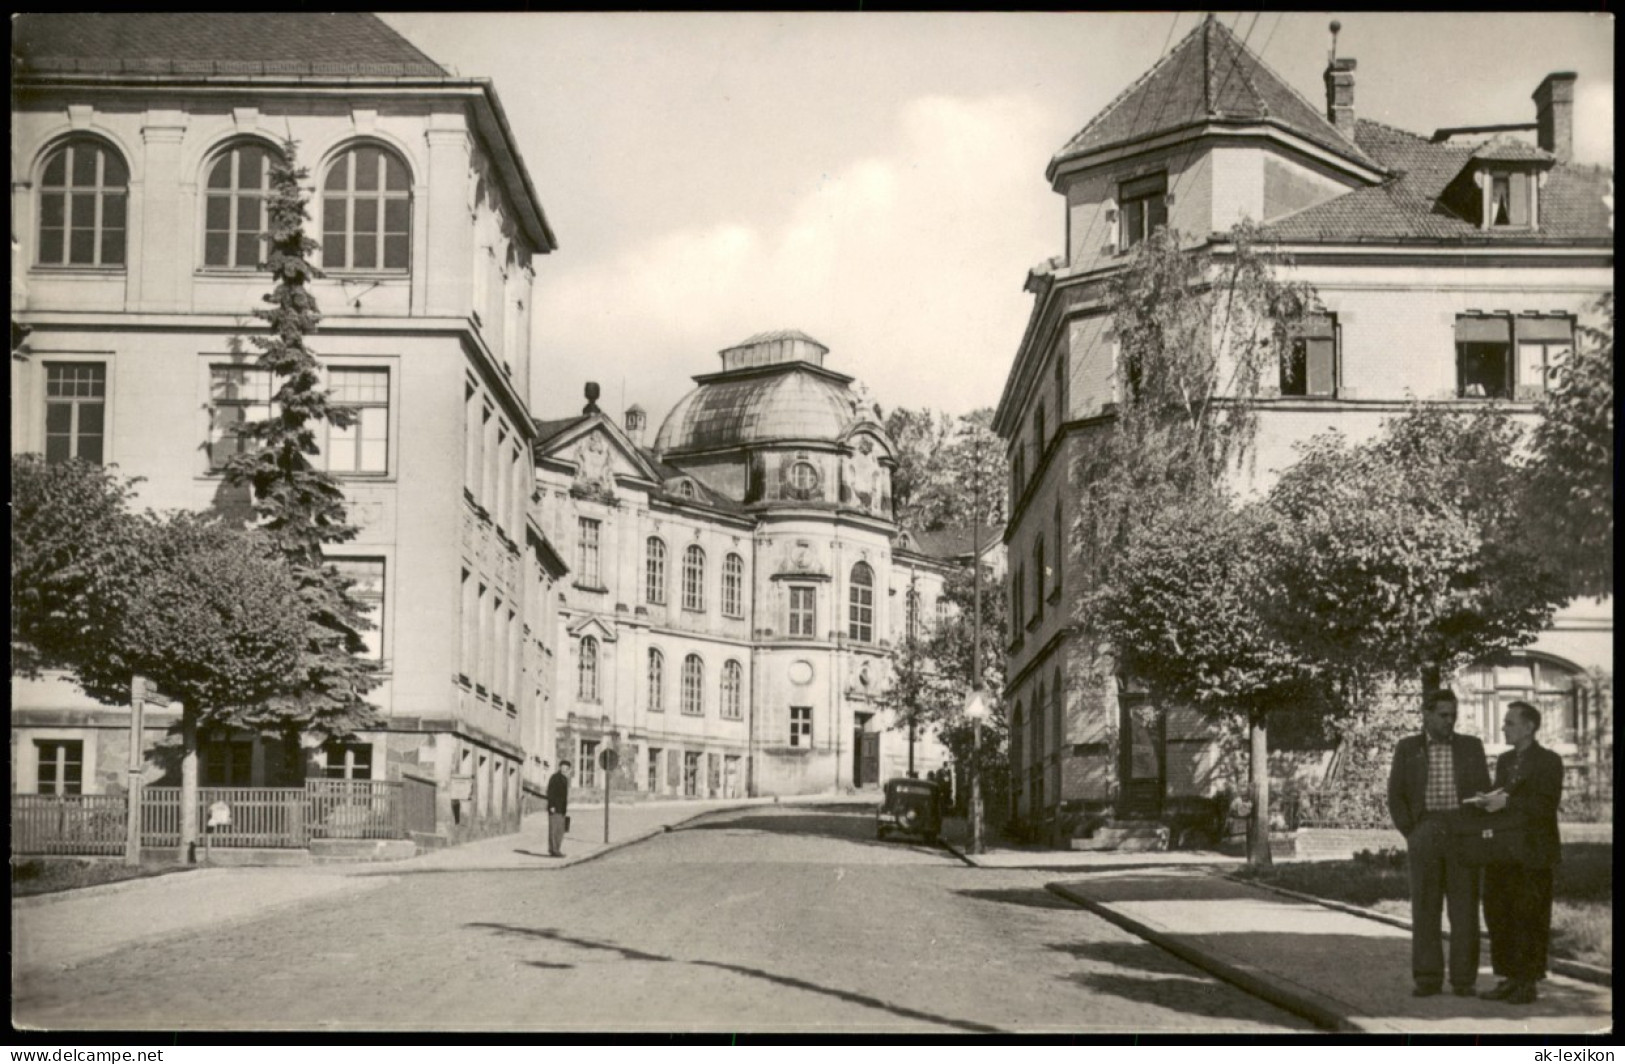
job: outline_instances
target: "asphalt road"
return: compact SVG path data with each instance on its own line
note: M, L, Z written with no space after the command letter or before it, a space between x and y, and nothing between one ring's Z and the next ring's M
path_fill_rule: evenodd
M1043 890L1044 872L968 868L944 849L874 838L872 811L832 805L731 810L579 866L547 872L417 872L362 893L335 895L247 920L134 946L67 969L35 973L13 993L13 1021L52 1029L519 1030L943 1033L970 1032L1250 1032L1310 1030L1308 1023L1229 986Z

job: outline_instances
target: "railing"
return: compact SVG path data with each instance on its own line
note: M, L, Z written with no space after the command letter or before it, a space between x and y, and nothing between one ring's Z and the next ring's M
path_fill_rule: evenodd
M405 839L409 821L419 831L434 831L435 786L421 781L355 781L315 779L298 788L199 788L197 809L198 847L241 848L303 848L311 838ZM124 795L12 795L12 800L12 852L17 854L118 855L124 851L128 804ZM141 811L142 846L155 848L178 847L181 835L180 787L143 787ZM209 827L210 808L221 802L229 815L224 822ZM411 813L404 791L411 784Z
M123 852L125 844L126 803L122 795L14 795L11 804L12 852L18 854L49 855L117 855Z
M403 827L407 833L415 832L433 834L436 830L436 786L431 782L403 776L401 783L402 789Z
M384 839L404 837L404 804L401 799L402 783L383 781L321 779L306 781L304 796L308 815L307 828L312 838L343 838Z

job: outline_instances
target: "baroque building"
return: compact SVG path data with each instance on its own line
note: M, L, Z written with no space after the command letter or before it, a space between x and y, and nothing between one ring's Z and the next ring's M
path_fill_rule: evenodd
M1415 400L1461 410L1498 399L1531 419L1552 363L1573 348L1576 323L1613 284L1612 174L1572 162L1575 75L1555 72L1533 89L1533 121L1416 134L1356 117L1354 58L1330 58L1322 107L1301 96L1211 15L1087 124L1052 159L1045 174L1066 205L1065 251L1030 272L1031 313L995 417L1010 456L1008 687L1017 816L1053 828L1081 816L1159 819L1218 792L1219 747L1211 727L1185 708L1152 704L1127 675L1101 686L1088 683L1076 618L1083 593L1067 535L1078 515L1069 472L1095 433L1110 426L1118 386L1105 282L1152 231L1168 225L1223 256L1226 230L1245 218L1261 224L1260 240L1292 254L1291 277L1314 284L1322 303L1258 406L1258 431L1248 489L1258 491L1293 460L1293 443L1333 428L1359 440ZM1569 761L1572 787L1606 772L1612 746L1587 673L1612 676L1612 603L1572 603L1528 650L1479 664L1453 679L1463 707L1462 725L1499 750L1501 710L1514 697L1539 703L1547 721L1541 737Z
M533 261L556 244L491 82L453 75L373 16L361 14L70 14L21 16L13 23L11 451L96 461L142 477L140 504L162 510L238 507L219 475L222 462L248 445L240 426L269 415L271 386L248 340L271 277L261 269L270 163L288 139L297 142L323 278L312 286L325 316L314 342L333 398L360 411L354 428L326 430L322 459L343 484L358 537L329 552L371 605L369 652L384 665L384 683L370 697L383 716L379 729L290 756L273 740L215 731L202 744L203 786L292 785L287 764L327 777L408 781L419 793L417 831L452 841L517 828L527 749L542 742L552 682L553 586L565 570L532 509L536 426L528 408ZM128 751L126 710L89 704L69 681L53 677L12 684L12 782L17 793L102 793L122 786ZM148 778L172 771L159 749L174 709L148 718Z
M908 739L882 701L892 656L907 634L933 622L949 562L924 552L894 522L891 498L893 443L848 376L825 365L828 349L799 331L761 333L721 352L721 371L694 377L697 386L671 410L651 442L645 442L646 413L634 404L619 425L597 408L594 384L580 416L537 422L536 467L547 539L559 545L572 570L560 596L555 637L559 649L553 734L543 748L575 762L580 786L600 789L605 781L594 759L608 748L618 752L614 790L698 798L817 793L874 785L909 768ZM945 765L944 749L922 731L915 744L913 766L922 775Z

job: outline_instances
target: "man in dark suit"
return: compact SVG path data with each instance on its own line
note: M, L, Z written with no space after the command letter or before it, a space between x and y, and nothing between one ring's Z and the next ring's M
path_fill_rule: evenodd
M1520 1005L1536 1001L1536 982L1545 976L1552 906L1554 869L1560 858L1558 811L1565 772L1560 756L1534 740L1542 720L1538 709L1525 701L1509 703L1503 722L1503 735L1512 748L1498 757L1495 773L1496 790L1487 795L1482 806L1493 814L1504 810L1527 824L1528 844L1523 863L1492 863L1486 867L1484 881L1484 919L1490 935L1492 966L1501 983L1480 996Z
M546 790L549 819L548 850L550 856L560 857L567 824L567 812L570 778L573 767L569 760L561 760L558 770L549 778Z
M1458 861L1451 855L1450 826L1464 815L1463 801L1489 790L1490 781L1485 752L1479 738L1454 733L1458 705L1452 691L1441 689L1423 708L1423 734L1404 737L1397 745L1388 783L1388 805L1391 817L1407 843L1411 895L1413 996L1428 997L1441 992L1445 971L1441 926L1441 905L1448 909L1451 932L1449 973L1452 990L1458 997L1473 995L1479 960L1479 871Z

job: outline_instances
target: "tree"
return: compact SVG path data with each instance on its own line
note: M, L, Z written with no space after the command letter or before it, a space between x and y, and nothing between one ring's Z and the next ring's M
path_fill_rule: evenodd
M897 465L892 474L892 495L894 514L899 524L915 532L931 531L942 516L935 497L938 493L933 486L941 480L941 455L949 440L950 418L927 409L912 409L900 407L890 411L884 418L884 427L895 447Z
M1083 587L1074 616L1087 662L1081 682L1105 687L1113 670L1131 673L1137 660L1166 692L1205 693L1202 703L1212 712L1238 712L1251 723L1251 778L1267 792L1266 707L1288 671L1267 642L1250 641L1229 664L1205 686L1182 672L1170 638L1190 622L1217 654L1226 625L1257 634L1243 603L1229 600L1222 587L1206 587L1214 607L1233 611L1223 619L1167 609L1166 631L1139 632L1121 610L1134 583L1149 577L1144 559L1168 552L1168 561L1195 578L1228 564L1247 576L1247 554L1219 537L1192 544L1192 556L1180 563L1181 544L1162 538L1188 508L1228 523L1228 480L1245 471L1256 429L1255 399L1291 355L1293 331L1316 303L1313 288L1280 276L1291 260L1257 243L1255 227L1245 221L1209 246L1190 248L1178 232L1164 228L1136 247L1128 263L1106 283L1118 353L1115 415L1087 441L1071 472L1081 514L1069 532L1067 566ZM1267 804L1255 803L1250 831L1254 860L1267 860ZM1154 641L1143 648L1130 643L1143 635ZM1115 627L1102 623L1109 614L1120 621Z
M112 622L107 613L121 608L115 578L131 569L140 550L139 529L129 510L139 478L121 478L114 469L78 460L49 464L38 454L20 454L12 457L11 588L12 676L36 677L46 668L72 668L88 641Z
M14 674L48 667L69 669L90 696L113 705L127 703L132 677L143 676L183 704L182 851L196 838L197 736L200 725L232 719L243 707L277 695L296 674L308 628L291 572L264 534L239 530L196 514L134 515L129 509L134 482L86 462L46 464L35 454L13 457L13 613Z
M1366 687L1419 677L1424 691L1461 665L1534 640L1566 596L1565 580L1550 556L1519 527L1528 460L1520 456L1522 431L1504 411L1491 407L1466 415L1421 405L1387 424L1379 438L1354 446L1335 434L1315 437L1272 489L1267 503L1275 518L1262 608L1278 636L1304 660L1354 673Z
M352 540L357 530L349 522L342 488L338 480L310 460L319 453L317 429L323 423L342 428L355 423L354 409L334 405L321 385L320 366L305 338L316 330L321 316L309 283L321 275L307 257L318 245L304 232L308 214L301 184L309 172L297 165L297 146L290 140L271 168L269 255L265 267L276 281L273 290L262 298L270 307L254 312L269 326L269 335L251 337L260 354L256 363L278 382L271 417L244 427L244 435L258 445L232 458L224 471L228 484L251 486L258 521L291 566L308 623L306 647L295 668L292 683L260 704L242 706L232 723L282 737L290 758L297 756L300 732L321 738L344 737L378 722L366 694L379 683L378 664L358 656L365 648L361 632L371 627L347 580L324 560L323 547Z
M906 729L908 738L908 754L907 773L912 778L915 774L915 746L921 724L933 710L935 702L941 695L932 664L926 655L917 630L918 582L912 578L907 591L909 623L903 639L891 658L888 683L878 702L893 711L894 727Z
M1527 525L1547 550L1555 553L1569 577L1572 594L1599 597L1613 594L1614 298L1610 292L1594 305L1597 323L1583 323L1571 354L1554 368L1531 441L1534 461L1530 470Z
M967 489L981 478L987 520L996 525L1004 521L1004 486L1007 476L1004 446L990 428L994 411L986 407L958 417L898 407L885 418L886 429L897 448L898 464L892 475L894 516L899 525L918 534L964 527Z
M1154 514L1117 561L1114 580L1096 599L1101 630L1116 650L1119 669L1143 682L1156 701L1191 706L1206 716L1247 726L1250 741L1251 803L1257 814L1249 819L1248 862L1257 867L1271 864L1267 812L1269 808L1268 730L1272 717L1288 714L1319 716L1343 711L1324 672L1306 664L1268 628L1254 605L1267 557L1260 515L1255 509L1235 510L1217 493Z

